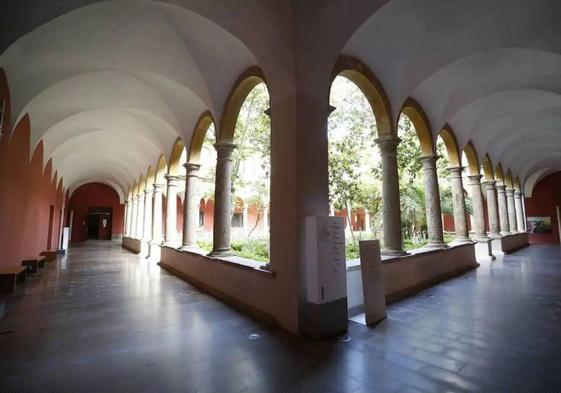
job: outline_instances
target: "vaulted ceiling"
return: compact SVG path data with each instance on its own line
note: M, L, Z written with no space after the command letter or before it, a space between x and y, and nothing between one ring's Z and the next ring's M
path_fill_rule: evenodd
M206 109L219 118L233 82L248 66L261 65L266 75L320 73L320 69L331 70L335 59L341 54L356 56L374 72L386 91L396 120L403 102L411 96L424 108L435 136L446 123L454 129L461 149L472 140L481 160L488 153L492 161L519 176L529 191L540 178L561 168L561 2L546 0L481 0L459 1L431 0L297 0L239 0L107 1L77 0L8 0L1 7L6 11L0 18L0 65L6 72L12 95L12 113L17 118L29 113L32 127L32 148L43 139L46 162L50 157L69 189L89 179L102 180L124 190L164 153L168 155L177 136L188 141L198 116ZM277 94L273 82L271 98Z

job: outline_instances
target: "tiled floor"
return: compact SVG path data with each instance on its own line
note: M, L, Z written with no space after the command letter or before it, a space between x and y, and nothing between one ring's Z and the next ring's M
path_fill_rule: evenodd
M350 340L341 339L319 342L266 328L112 243L101 242L73 249L65 259L49 266L36 277L30 279L23 290L8 301L6 317L0 321L0 392L163 392L172 391L225 393L230 392L429 392L450 391L507 392L561 392L561 248L553 246L533 246L480 267L476 272L472 272L389 307L389 318L373 330L352 322L349 329Z

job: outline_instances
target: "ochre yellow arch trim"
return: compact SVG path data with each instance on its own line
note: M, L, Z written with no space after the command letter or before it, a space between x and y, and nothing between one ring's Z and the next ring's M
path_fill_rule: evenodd
M145 190L152 190L153 187L152 187L155 182L155 169L151 166L149 166L146 176L145 186Z
M191 141L187 161L193 163L200 163L200 157L205 137L207 132L209 128L214 122L214 121L210 112L206 110L199 118L196 124Z
M485 182L486 181L490 181L494 180L494 175L493 170L492 163L488 154L486 154L482 162L483 173Z
M521 186L521 184L518 176L515 176L513 180L514 189L517 191L521 192L522 191Z
M498 163L495 169L495 177L496 181L503 185L505 184L504 172L503 171L501 163Z
M175 176L179 175L181 157L185 148L184 142L181 138L177 138L177 139L172 149L170 156L169 162L168 173Z
M444 143L450 164L451 167L461 167L461 155L460 157L457 141L454 133L451 127L447 123L440 132L439 135Z
M505 180L504 180L506 185L508 189L513 189L513 182L512 175L510 169L508 169L505 176Z
M393 127L390 104L382 85L371 70L363 63L359 60L351 56L342 55L336 61L332 75L331 82L339 75L351 80L362 92L367 99L370 105L376 120L376 125L378 132L378 138L388 138L397 136L397 129Z
M468 166L470 175L479 175L480 173L480 168L478 156L474 146L472 142L470 140L466 145L464 149L468 163Z
M139 179L138 184L138 195L140 195L144 192L145 188L145 176L142 174Z
M231 90L225 106L220 125L220 129L217 132L217 141L224 142L233 142L235 129L239 113L242 106L249 93L258 85L261 83L267 84L262 70L256 66L252 66L241 75L234 84Z
M167 162L165 155L162 154L160 157L156 166L154 183L165 184L165 173L166 175L168 169Z
M400 113L406 115L412 122L420 142L422 156L430 156L435 154L434 146L432 138L431 128L429 120L421 106L412 98L408 98L403 105Z

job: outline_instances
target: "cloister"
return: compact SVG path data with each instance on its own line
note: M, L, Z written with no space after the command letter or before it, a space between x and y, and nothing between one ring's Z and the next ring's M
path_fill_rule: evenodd
M267 326L261 335L294 333L295 346L305 347L308 337L347 342L362 354L370 337L392 341L400 311L442 322L442 338L450 325L451 341L465 334L473 341L490 339L463 331L469 325L477 332L477 322L463 315L457 332L454 307L469 293L480 304L477 286L469 287L468 280L479 279L487 297L496 288L533 293L527 286L540 269L548 268L547 301L559 306L558 266L561 223L559 178L561 170L561 4L546 0L522 1L297 0L51 1L6 1L0 9L0 273L42 255L46 256L45 281L75 269L126 269L140 263L136 277L146 277L149 282L138 281L149 311L159 308L151 279L209 294L208 301L249 329ZM375 160L380 169L380 212L378 217L365 206L333 206L330 196L329 118L339 109L329 103L336 77L349 81L367 101L375 126L364 125L372 146L360 146L362 160ZM389 378L398 385L381 385L356 377L363 390L313 382L290 370L291 385L265 376L266 385L233 384L232 391L339 391L476 390L499 391L521 385L502 382L415 358L426 363L411 371L422 379L407 383L405 373ZM404 118L415 131L421 165L417 175L424 187L423 246L406 248L399 148ZM379 239L379 279L368 278L364 252L339 264L336 226L314 230L311 223L326 217L340 217L329 222ZM26 331L25 305L33 299L19 284L12 294L0 298L0 331ZM34 390L34 381L15 378L16 348L0 349L0 381L14 391ZM388 318L368 328L369 287L379 290ZM253 237L264 241L268 259L255 260L232 245ZM448 310L425 309L422 290L453 297ZM560 387L555 371L523 383L537 391ZM106 273L84 277L83 298L95 297L96 276L110 289L113 277ZM210 380L197 386L175 382L162 390L230 391L211 384ZM85 389L85 385L67 385L38 375L36 379L55 391ZM192 311L212 326L212 315L178 307L179 320ZM185 328L194 344L203 326L191 321ZM442 186L445 182L451 193L451 211L444 212ZM263 101L250 113L247 106L257 88ZM254 140L246 129L258 122L265 133ZM540 325L555 349L559 336ZM488 329L516 329L506 319ZM139 384L119 387L155 391L159 387ZM514 277L511 289L494 270ZM534 314L523 304L509 315ZM31 288L39 288L41 276L31 276ZM544 349L547 358L556 363L559 355ZM512 310L507 296L495 301ZM429 357L447 358L444 348ZM446 160L445 176L438 168L439 160ZM380 232L369 233L376 217ZM49 289L40 296L49 299L56 292ZM366 375L375 364L363 361ZM87 265L88 252L100 253ZM424 349L420 342L405 355ZM557 315L547 314L552 327ZM256 180L258 191L247 191ZM336 363L347 370L344 358ZM97 385L102 392L112 385Z

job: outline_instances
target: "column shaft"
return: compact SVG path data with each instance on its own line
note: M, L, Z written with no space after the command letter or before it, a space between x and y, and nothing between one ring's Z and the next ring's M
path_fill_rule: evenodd
M179 176L166 175L167 183L167 193L166 216L165 241L166 245L174 247L176 246L178 241L177 236L177 189L179 180Z
M514 196L514 190L512 189L506 189L507 206L509 225L509 231L512 233L516 233L517 231L516 213L515 209Z
M470 242L468 231L466 216L466 211L462 175L463 167L452 167L448 168L451 185L453 208L454 218L455 238L454 242L457 244Z
M485 229L484 209L483 204L483 199L481 187L481 175L471 175L469 177L472 200L475 231L475 240L480 241L487 241L488 239Z
M508 212L506 195L505 188L506 188L504 184L497 184L496 187L497 191L497 195L499 215L500 231L501 235L506 235L510 234L510 229Z
M519 191L515 191L514 194L515 207L517 220L517 228L518 232L525 232L524 223L523 209L522 207L521 192Z
M429 243L424 247L429 248L440 248L445 247L445 243L443 241L443 235L442 218L440 202L440 196L438 182L438 177L436 169L436 162L437 158L434 154L430 156L426 156L421 158L423 166L424 176L426 214Z
M143 238L144 224L144 207L145 203L144 199L145 199L143 194L139 194L138 199L137 223L136 236L139 240Z
M188 248L196 246L196 237L198 225L200 202L198 196L198 176L197 176L200 165L193 163L185 163L186 173L186 180L184 204L183 236L182 243L183 248Z
M499 237L500 235L499 213L498 210L496 189L494 180L490 180L485 182L484 183L487 199L487 204L489 224L490 234L491 237Z
M152 209L153 201L153 190L145 190L145 198L144 219L143 236L143 240L147 241L147 242L151 241L152 237L152 217L153 213Z
M163 206L163 196L162 198L164 184L154 184L154 198L153 202L152 223L152 243L160 244L163 240L162 222Z
M125 203L125 210L124 227L124 231L123 235L126 237L129 236L128 230L129 226L130 210L130 205L129 200L126 200Z
M401 215L399 185L399 178L397 162L397 147L400 141L400 138L390 138L386 139L377 139L376 141L380 149L381 155L382 177L383 222L383 245L382 254L387 255L402 255L406 254L402 248Z
M228 142L218 142L214 145L217 151L217 159L215 183L215 206L213 236L213 250L210 255L215 256L230 255L230 236L232 209L231 206L232 170L232 165L231 154L236 146Z
M131 222L130 237L135 238L137 233L137 228L138 208L138 196L134 196L132 199L132 203L133 207L131 213Z

